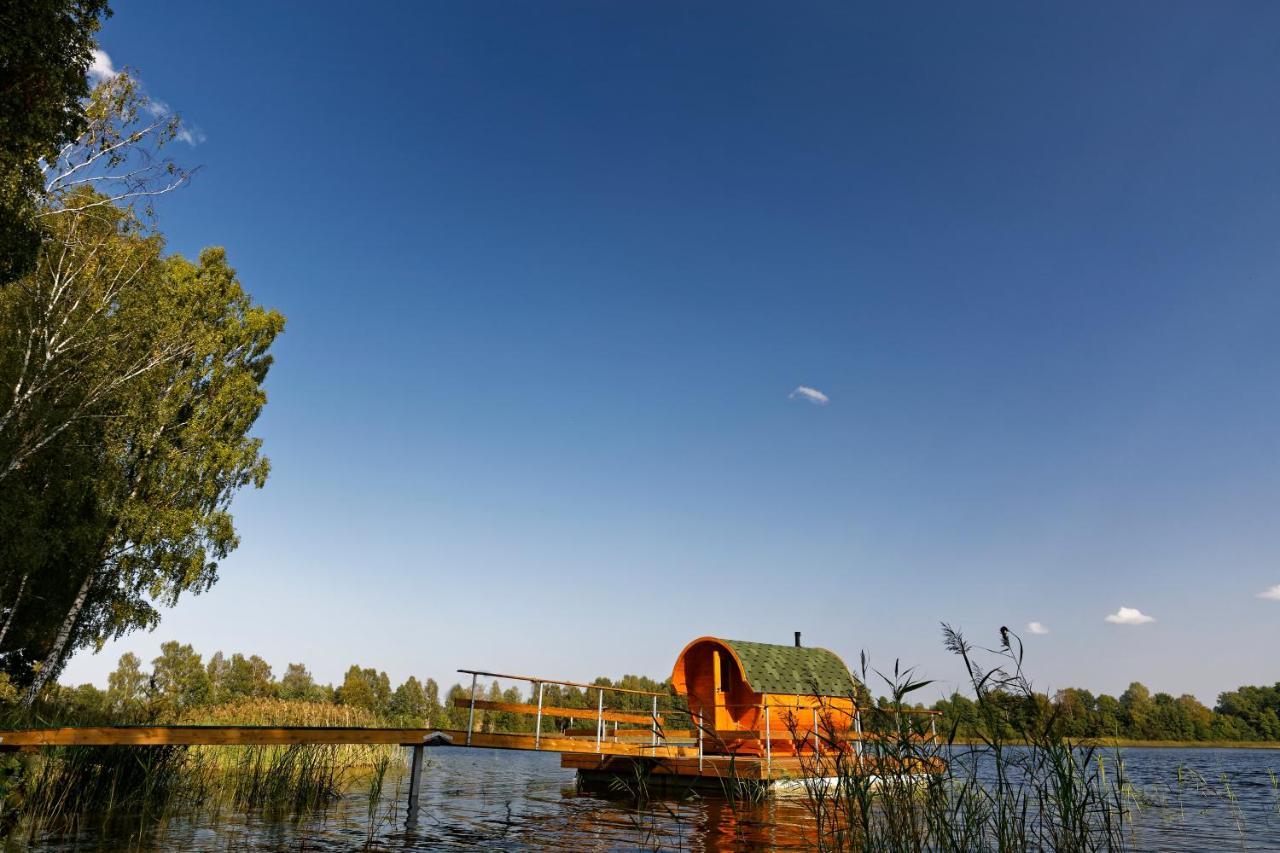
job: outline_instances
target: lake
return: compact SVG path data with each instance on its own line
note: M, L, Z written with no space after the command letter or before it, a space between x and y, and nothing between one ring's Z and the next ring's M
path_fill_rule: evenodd
M813 825L802 800L732 806L718 796L655 802L645 809L578 792L574 771L561 769L557 754L486 750L436 749L427 751L419 826L413 832L404 829L407 774L389 775L371 820L368 792L356 790L321 815L296 821L230 813L173 818L140 836L124 832L106 838L87 833L75 838L43 839L33 850L346 851L365 847L406 851L464 849L507 850L543 849L584 850L672 849L702 851L762 849L810 849ZM1145 793L1135 804L1133 847L1142 850L1196 851L1208 849L1280 850L1280 789L1271 771L1280 772L1280 750L1159 748L1125 750L1123 754L1129 779Z

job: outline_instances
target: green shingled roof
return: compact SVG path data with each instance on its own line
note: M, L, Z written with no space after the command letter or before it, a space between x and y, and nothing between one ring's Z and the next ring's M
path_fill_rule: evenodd
M719 640L732 649L743 665L745 678L753 692L796 695L853 696L855 691L855 682L847 667L837 655L825 649L780 645L734 640Z

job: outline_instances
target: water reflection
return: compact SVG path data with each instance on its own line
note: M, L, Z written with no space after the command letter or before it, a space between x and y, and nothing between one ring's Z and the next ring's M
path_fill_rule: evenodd
M655 801L640 809L632 802L579 791L574 772L560 768L556 754L442 749L430 752L424 774L419 824L413 832L404 829L407 776L402 772L387 781L381 798L371 810L368 795L357 787L325 813L297 820L221 811L182 816L140 827L83 832L75 838L45 839L33 846L38 850L346 851L366 848L380 850L624 850L663 849L696 851L805 850L814 848L813 824L802 801L735 804L714 796ZM1280 850L1280 790L1269 769L1280 766L1280 753L1267 751L1159 749L1126 751L1126 771L1145 795L1137 800L1135 848L1190 851L1225 847L1254 850ZM1192 784L1177 785L1179 764L1196 767L1207 790ZM1230 780L1229 797L1221 777L1224 772Z

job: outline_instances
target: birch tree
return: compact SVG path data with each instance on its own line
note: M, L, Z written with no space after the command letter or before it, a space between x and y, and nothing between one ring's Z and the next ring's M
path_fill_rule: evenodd
M42 237L33 270L0 290L0 664L32 703L74 650L158 624L158 605L174 605L182 593L200 593L215 582L219 563L238 543L228 508L239 488L264 484L269 465L249 432L265 400L261 386L271 362L268 349L284 323L280 314L257 307L242 288L221 249L205 250L196 263L165 254L151 202L185 184L191 173L170 158L168 145L184 133L180 119L147 97L126 73L98 85L83 108L83 133L40 161L41 193L33 217Z
M122 354L131 342L119 336L146 330L124 322L113 322L141 278L153 272L163 245L154 232L153 200L183 185L191 174L167 155L168 145L182 131L179 117L149 100L127 74L122 73L98 85L84 111L88 123L83 133L40 164L44 179L43 200L34 216L42 228L43 244L33 272L12 285L21 292L1 307L0 328L10 339L3 342L9 357L0 369L0 482L14 474L21 465L79 420L107 416L106 401L135 379L184 353L181 341L166 349L135 348L129 358ZM97 333L107 324L114 326L114 337Z
M3 0L0 4L0 286L27 272L38 250L41 234L34 219L44 182L40 164L54 157L60 148L78 138L86 127L85 105L89 90L86 75L100 22L111 14L106 0Z
M222 249L209 249L196 265L178 256L163 259L137 295L151 310L120 314L146 327L119 333L130 344L124 361L136 364L137 352L172 354L114 391L107 406L110 416L86 420L74 436L87 435L98 451L93 460L88 512L91 523L77 559L61 569L60 619L34 671L26 697L29 703L75 648L100 643L134 629L158 624L157 604L173 606L182 594L206 591L216 580L219 562L238 544L229 504L240 487L264 485L269 469L259 441L248 433L266 401L262 386L271 362L269 347L283 327L283 316L255 305L242 288Z

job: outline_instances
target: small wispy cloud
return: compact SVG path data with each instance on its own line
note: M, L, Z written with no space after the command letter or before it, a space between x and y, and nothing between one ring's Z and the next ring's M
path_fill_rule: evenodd
M207 138L204 132L195 126L182 122L179 126L175 135L175 138L193 147L206 141Z
M1050 634L1049 628L1040 622L1036 621L1032 621L1027 624L1027 629L1031 634L1040 635Z
M92 60L87 72L88 77L95 85L115 77L120 73L107 53L95 48L92 52ZM178 117L178 124L174 133L174 138L193 147L206 141L206 134L198 127ZM157 98L148 95L144 108L154 118L164 118L175 115L169 104Z
M1112 624L1131 625L1142 625L1156 621L1154 617L1144 614L1138 609L1121 606L1116 613L1107 615L1104 620Z
M87 75L93 82L97 83L107 79L114 78L118 73L114 66L110 57L106 52L95 48L92 52L91 62L88 68Z
M788 396L789 399L796 400L803 400L815 405L823 406L829 404L829 397L821 391L811 387L800 385L795 388Z
M1256 597L1266 599L1280 601L1280 583L1262 592L1258 593Z

